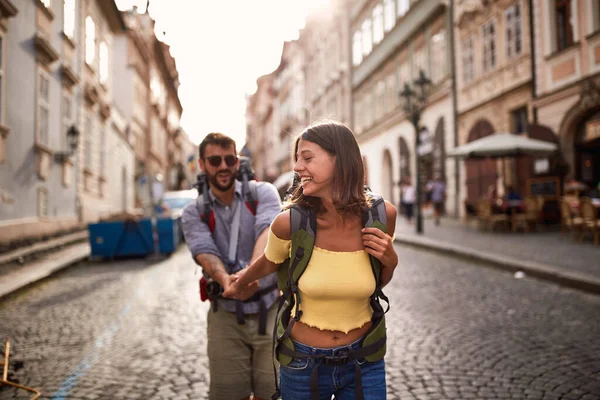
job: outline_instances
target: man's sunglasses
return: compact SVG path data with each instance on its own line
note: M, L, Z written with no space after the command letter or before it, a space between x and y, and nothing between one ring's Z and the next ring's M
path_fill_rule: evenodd
M219 167L221 164L224 157L225 162L228 167L231 167L235 165L238 160L237 156L231 155L227 155L223 157L219 155L216 155L207 157L206 158L210 164L214 167Z

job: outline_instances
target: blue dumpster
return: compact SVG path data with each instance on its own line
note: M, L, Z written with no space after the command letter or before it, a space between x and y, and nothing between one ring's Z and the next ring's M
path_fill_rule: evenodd
M139 220L105 221L88 225L89 237L92 257L108 258L146 256L155 253L152 221L149 217ZM158 253L169 255L175 251L179 242L179 232L175 219L168 218L157 218L155 226L158 244Z

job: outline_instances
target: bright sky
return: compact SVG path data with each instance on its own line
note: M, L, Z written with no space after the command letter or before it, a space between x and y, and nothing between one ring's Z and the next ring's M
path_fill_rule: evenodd
M179 97L184 108L181 124L194 143L199 143L206 134L213 131L220 131L231 136L237 141L239 150L245 141L245 95L256 91L256 80L259 76L272 72L279 64L283 41L296 39L304 21L309 8L325 0L233 0L227 1L195 0L150 0L149 13L156 22L157 37L171 46L171 54L175 57L180 77ZM115 0L120 10L129 10L134 5L138 5L138 12L144 12L147 0Z

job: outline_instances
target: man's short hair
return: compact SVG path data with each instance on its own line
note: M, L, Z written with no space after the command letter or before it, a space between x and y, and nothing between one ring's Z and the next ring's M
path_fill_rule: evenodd
M214 132L208 134L202 141L199 146L199 153L200 159L204 159L205 152L206 146L210 144L217 145L223 148L229 147L233 145L234 153L237 154L236 145L235 141L230 137L222 133Z

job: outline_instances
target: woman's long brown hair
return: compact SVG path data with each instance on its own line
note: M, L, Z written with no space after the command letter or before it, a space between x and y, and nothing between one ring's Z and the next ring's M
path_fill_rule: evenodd
M332 198L333 203L336 209L342 216L347 217L355 216L360 218L364 209L370 205L371 198L365 193L364 184L364 172L362 158L358 144L352 131L341 123L334 121L323 121L309 126L295 139L293 150L293 160L297 162L297 152L300 139L317 144L329 154L335 157ZM304 208L311 209L317 214L325 211L320 198L309 196L304 196L302 186L298 185L293 191L289 200L285 203L284 208L289 208L294 205L298 205Z

